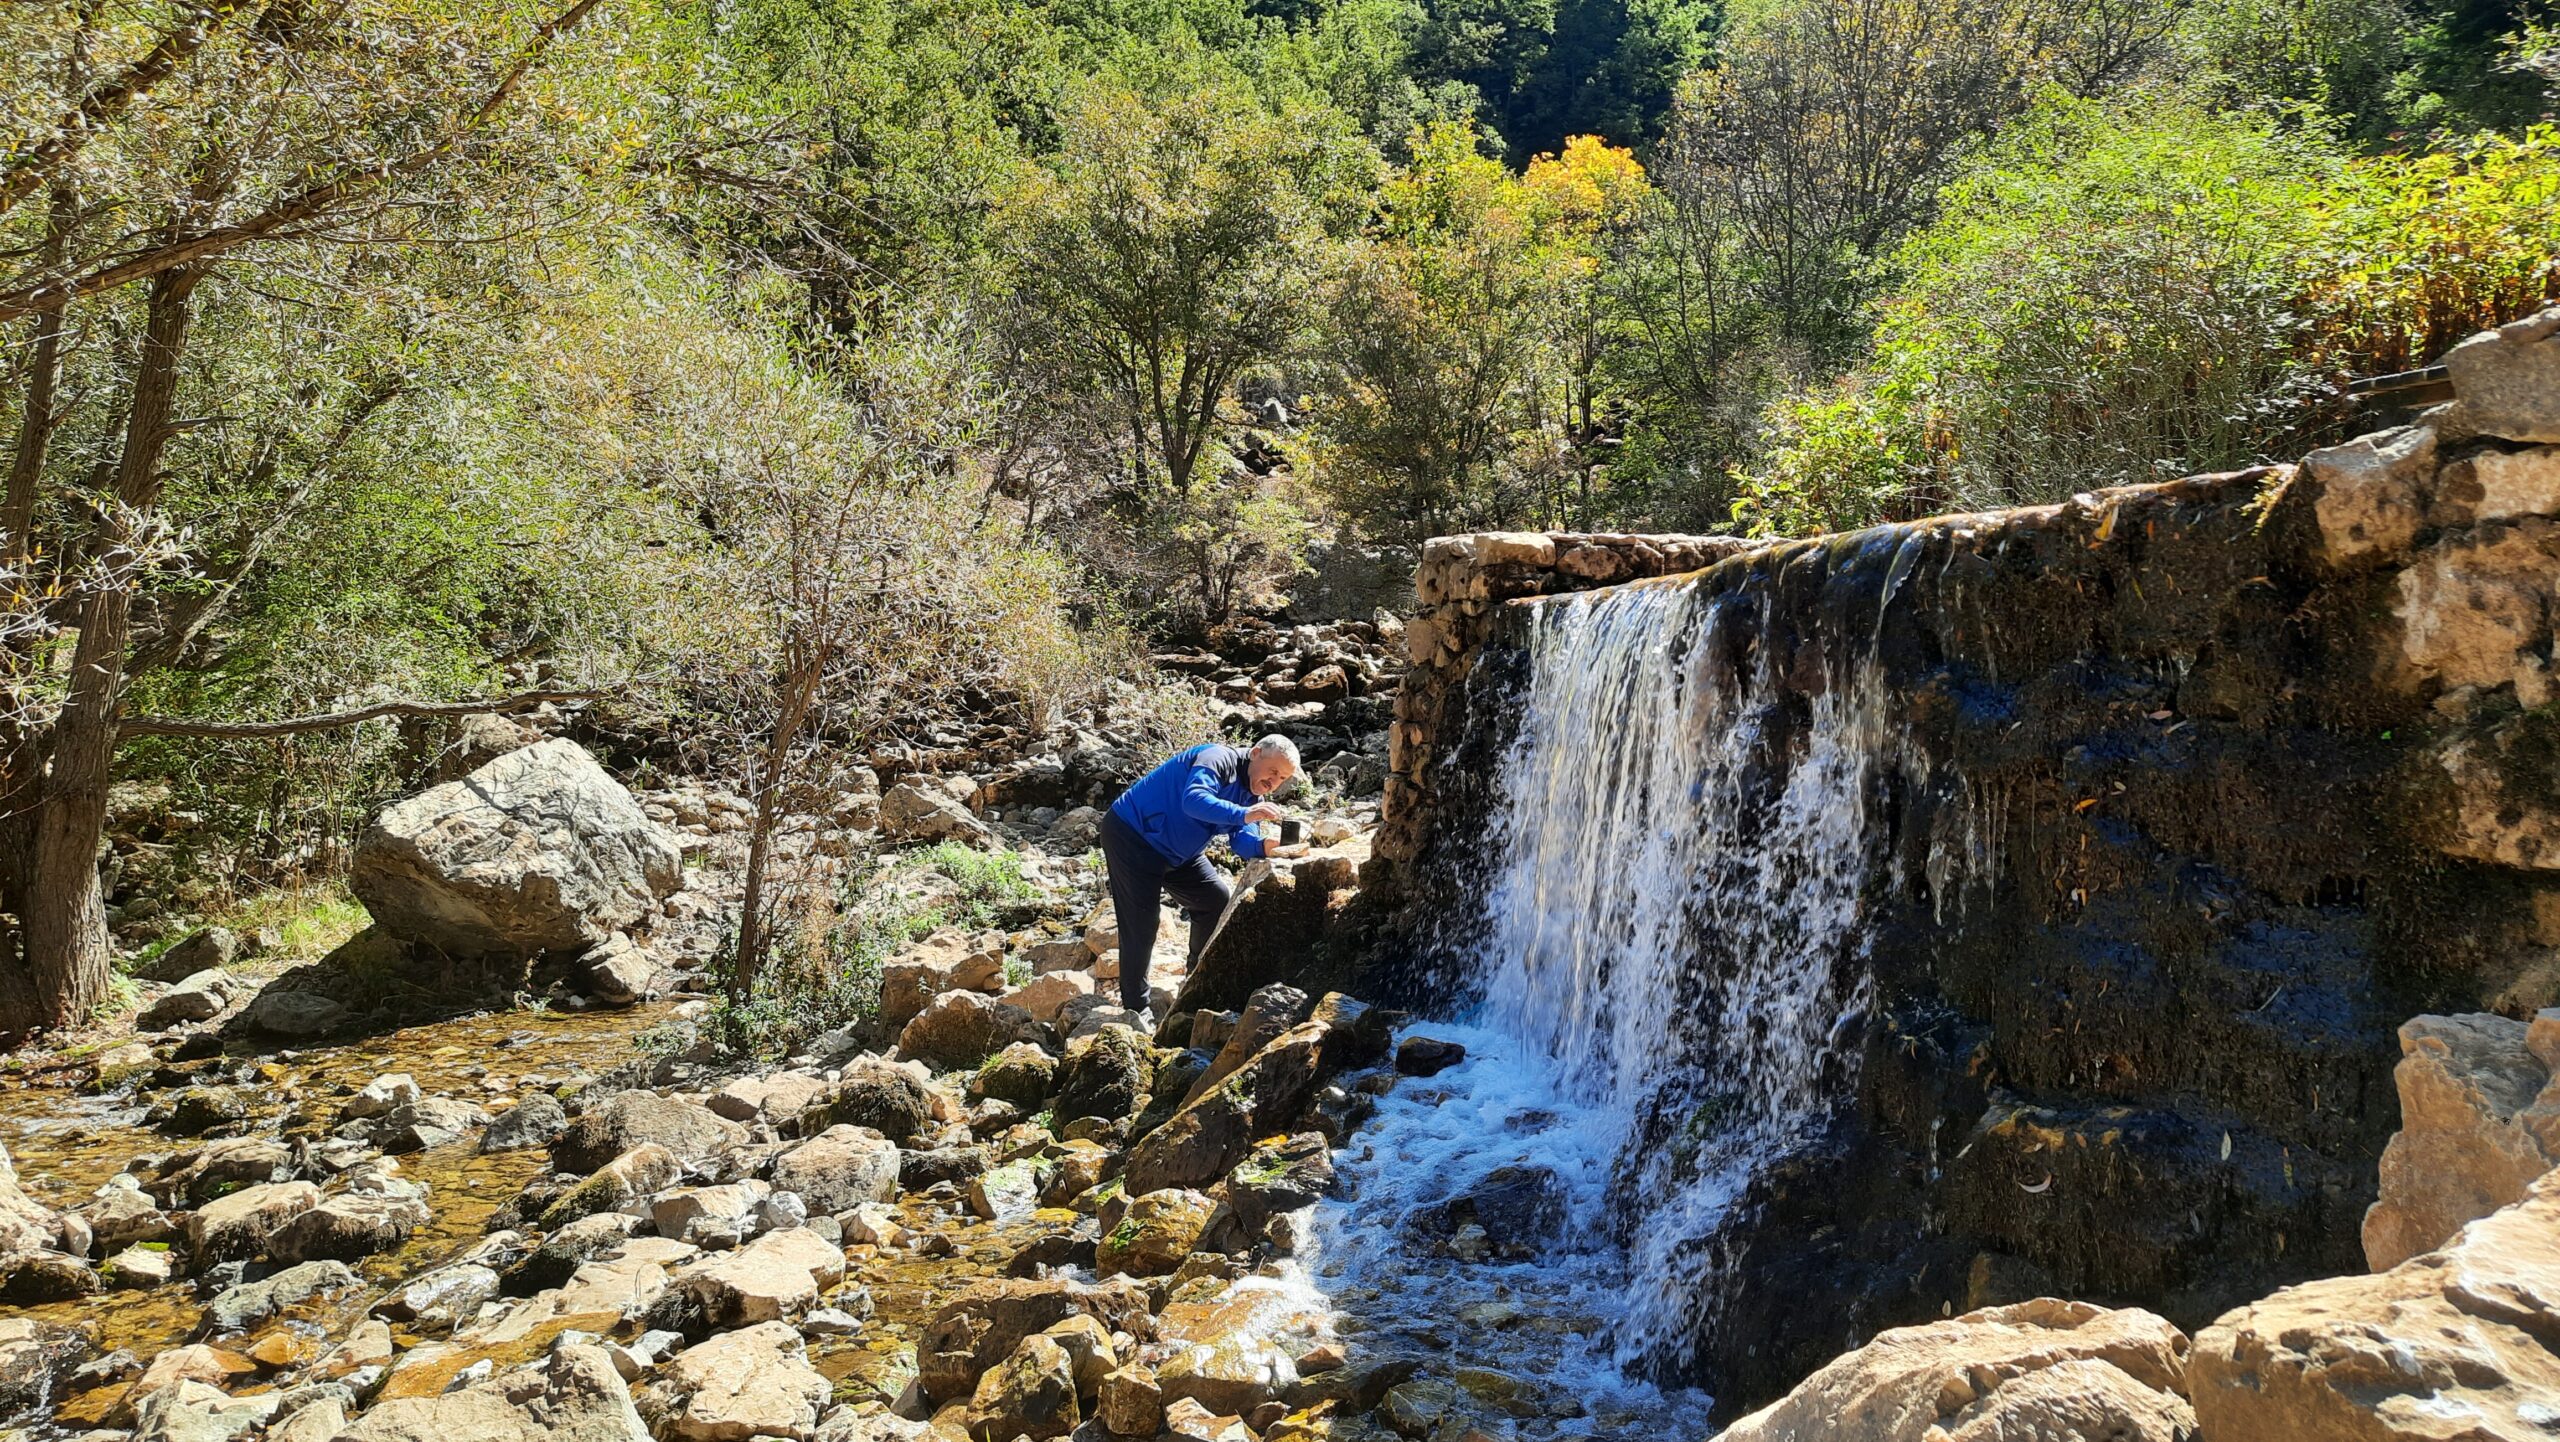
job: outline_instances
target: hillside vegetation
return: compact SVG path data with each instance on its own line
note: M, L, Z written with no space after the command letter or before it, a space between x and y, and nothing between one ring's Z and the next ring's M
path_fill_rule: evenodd
M1316 543L1408 547L1434 533L1495 526L1798 532L2280 458L2353 428L2346 382L2407 366L2554 293L2560 196L2546 33L2517 0L2193 0L1052 0L458 0L26 0L0 15L0 315L11 447L0 540L0 1012L15 1029L81 1020L147 928L111 933L97 857L117 796L139 792L219 844L184 857L209 897L334 870L366 811L423 774L446 710L595 700L634 760L731 775L759 805L877 747L922 744L961 718L1055 719L1291 577Z

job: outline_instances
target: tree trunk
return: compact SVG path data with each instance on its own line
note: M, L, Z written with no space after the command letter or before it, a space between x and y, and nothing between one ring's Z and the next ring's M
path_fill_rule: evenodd
M22 417L6 485L5 500L0 500L0 567L14 569L33 549L33 517L49 443L57 424L56 393L59 377L63 309L60 305L45 308L34 317ZM73 201L67 189L56 187L45 253L46 264L58 263L70 220Z
M780 821L791 752L815 702L824 674L826 656L822 647L787 647L786 655L798 655L798 662L786 669L775 724L762 765L743 884L737 951L729 985L732 1003L743 1006L751 1001L773 929L767 923L766 883L772 837Z
M15 1030L67 1025L83 1019L105 996L112 957L98 881L97 853L105 821L131 621L131 591L124 585L107 585L82 602L68 695L51 735L49 771L33 821L32 861L20 921L20 942L31 996L8 1022ZM183 267L154 278L116 479L116 498L133 511L147 511L158 503L165 446L192 312L192 292L201 272ZM97 554L110 558L132 541L124 511L103 514L96 535Z

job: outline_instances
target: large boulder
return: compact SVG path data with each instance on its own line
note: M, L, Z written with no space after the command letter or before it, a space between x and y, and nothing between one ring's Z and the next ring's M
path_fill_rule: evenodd
M2201 1436L2216 1442L2361 1442L2544 1438L2560 1429L2560 1205L2560 1171L2537 1179L2522 1201L2463 1227L2445 1247L2412 1258L2381 1274L2331 1278L2291 1287L2223 1315L2197 1336L2187 1375Z
M974 1068L1015 1042L1035 1038L1041 1029L1028 1012L975 991L949 991L936 998L904 1026L899 1035L898 1050L903 1057L944 1069Z
M970 1396L980 1376L1012 1354L1026 1337L1044 1332L1073 1316L1088 1316L1105 1328L1143 1340L1151 1333L1149 1297L1144 1287L1124 1280L1091 1285L1064 1279L990 1281L972 1285L934 1313L917 1345L920 1390L935 1403Z
M550 1149L553 1170L576 1174L589 1173L644 1143L664 1147L682 1163L700 1162L746 1139L743 1128L694 1103L636 1090L618 1093L587 1109L554 1139Z
M890 788L881 798L878 815L881 830L889 839L904 841L957 841L975 843L992 840L992 834L982 820L946 791L926 782L904 781Z
M1094 1268L1098 1275L1158 1276L1174 1272L1199 1245L1217 1209L1217 1203L1202 1193L1176 1189L1147 1192L1131 1201L1123 1218L1098 1244Z
M1028 1437L1040 1442L1072 1433L1081 1421L1071 1356L1059 1342L1043 1334L1025 1338L1010 1356L982 1376L973 1390L965 1421L973 1437L1007 1438Z
M2364 1218L2363 1237L2368 1266L2382 1272L2445 1243L2466 1223L2521 1200L2532 1183L2560 1162L2560 1049L2560 1008L2540 1012L2530 1024L2491 1014L2414 1017L2399 1029L2403 1056L2394 1073L2403 1122L2381 1158L2379 1196Z
M2443 358L2458 398L2454 408L2455 423L2472 432L2516 441L2539 442L2560 441L2560 337L2560 308L2554 308L2466 338Z
M756 1437L808 1437L832 1391L826 1378L807 1364L803 1340L793 1327L776 1320L718 1336L679 1353L667 1363L653 1391L665 1418L664 1433L680 1442L743 1442Z
M844 1279L844 1254L839 1247L804 1227L771 1232L740 1249L716 1254L675 1274L667 1299L660 1303L661 1320L690 1335L795 1319L813 1309L822 1293Z
M841 1124L777 1156L770 1172L775 1188L800 1194L814 1212L833 1213L850 1210L866 1202L889 1202L897 1196L900 1168L899 1147L877 1134Z
M294 1181L250 1186L207 1203L189 1218L187 1231L191 1251L200 1262L253 1259L264 1254L274 1236L299 1215L320 1205L319 1189L307 1182Z
M935 1120L935 1097L919 1067L895 1065L873 1057L861 1057L847 1065L834 1096L823 1106L828 1123L869 1129L901 1144L912 1140Z
M1147 1095L1149 1051L1146 1041L1130 1027L1107 1025L1069 1043L1055 1079L1054 1119L1060 1124L1086 1117L1120 1120L1135 1115Z
M97 1341L88 1329L21 1317L0 1318L0 1418L9 1418L58 1398L58 1388L69 1375L98 1352Z
M1005 984L1003 937L998 933L971 934L955 928L942 928L883 966L878 1024L886 1031L897 1031L941 994L955 990L997 993Z
M2122 1442L2180 1442L2196 1433L2196 1417L2184 1398L2189 1342L2175 1327L2151 1313L2046 1298L1880 1333L1866 1345L1833 1360L1780 1399L1718 1434L1718 1442L1997 1442L2001 1439L2083 1437Z
M581 950L644 918L681 882L681 854L675 838L647 818L634 798L579 745L554 739L503 755L462 780L441 785L387 808L369 825L356 850L349 884L377 922L399 938L455 956L520 956Z
M334 1442L575 1442L648 1442L649 1436L609 1353L595 1345L565 1344L536 1362L435 1397L403 1397L381 1402L339 1434Z
M1246 1157L1256 1139L1287 1129L1313 1095L1321 1074L1323 1046L1330 1028L1322 1021L1307 1021L1279 1035L1232 1074L1192 1100L1130 1150L1125 1174L1128 1191L1134 1196L1169 1187L1201 1188L1214 1184Z

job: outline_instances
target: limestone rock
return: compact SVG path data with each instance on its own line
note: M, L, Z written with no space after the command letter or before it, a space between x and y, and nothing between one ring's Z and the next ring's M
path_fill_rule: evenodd
M338 1435L336 1442L555 1442L648 1442L649 1436L607 1351L592 1344L562 1344L538 1361L439 1396L396 1398L378 1403Z
M328 1198L315 1207L294 1216L275 1232L268 1249L277 1260L291 1262L322 1260L352 1261L396 1248L432 1215L419 1187L403 1184L382 1191L352 1191Z
M676 839L648 819L632 796L573 741L555 739L505 754L468 776L390 806L370 824L357 847L349 885L377 922L397 937L456 956L524 955L582 949L654 913L656 900L675 890L683 877Z
M915 781L903 781L884 792L879 807L880 830L890 839L905 841L935 841L952 840L975 843L992 839L986 825L950 794Z
M2379 1442L2383 1439L2521 1439L2549 1437L2560 1422L2560 1173L2553 1171L2535 1182L2522 1201L2467 1225L2443 1249L2418 1255L2381 1274L2331 1278L2295 1286L2227 1313L2197 1336L2187 1375L2201 1435L2215 1442L2273 1442L2317 1438L2325 1442Z
M939 1402L970 1395L980 1375L1014 1352L1024 1338L1044 1331L1073 1315L1087 1315L1104 1327L1143 1340L1151 1333L1149 1299L1144 1287L1125 1281L1086 1284L1063 1279L989 1281L970 1286L936 1311L918 1342L919 1387L927 1398Z
M318 1188L307 1182L294 1181L250 1186L205 1204L189 1218L187 1228L190 1251L202 1262L255 1258L264 1254L273 1236L295 1217L320 1205Z
M774 1192L769 1182L749 1179L726 1184L679 1188L660 1194L649 1202L650 1221L659 1235L702 1246L714 1233L736 1238L752 1232L757 1211Z
M529 1092L512 1108L489 1123L480 1140L478 1150L485 1153L547 1148L569 1124L566 1112L559 1102L547 1093Z
M1106 1431L1116 1437L1155 1438L1164 1424L1164 1397L1151 1368L1133 1362L1105 1376L1098 1395L1097 1415Z
M2430 521L2442 525L2463 525L2528 516L2560 516L2560 447L2530 447L2519 450L2483 449L2448 462L2440 469Z
M1046 1099L1058 1065L1046 1050L1034 1042L1016 1042L986 1062L972 1079L972 1087L978 1094L1017 1105L1027 1112L1037 1111Z
M1177 1189L1159 1189L1134 1198L1118 1225L1099 1241L1095 1265L1097 1275L1157 1276L1172 1273L1198 1246L1216 1209L1216 1203L1201 1193Z
M538 1220L545 1229L553 1229L595 1214L613 1211L636 1199L670 1186L682 1175L682 1163L664 1147L654 1143L644 1143L610 1161L585 1180L550 1203Z
M2474 433L2519 441L2560 442L2560 340L2560 309L2552 309L2467 338L2443 357L2458 398L2454 410L2459 425Z
M250 983L218 968L202 970L187 976L137 1015L134 1026L140 1031L161 1031L190 1022L207 1020L218 1015L233 999L253 989Z
M1031 981L1003 993L999 999L1022 1008L1037 1020L1054 1024L1062 1009L1072 1001L1095 994L1093 979L1088 972L1081 970L1054 970L1034 976Z
M1030 1039L1037 1025L1026 1011L975 992L951 990L936 998L906 1024L899 1035L898 1048L902 1056L944 1069L975 1067L1015 1041Z
M800 1333L784 1322L770 1321L715 1337L679 1353L666 1363L660 1386L669 1397L667 1435L688 1442L742 1442L760 1436L804 1436L814 1429L831 1392L827 1379L808 1365Z
M697 1261L674 1275L665 1307L674 1305L688 1335L798 1318L816 1306L820 1294L843 1279L845 1259L840 1248L803 1227L771 1232L740 1249Z
M2560 1009L2542 1011L2530 1024L2488 1014L2413 1017L2398 1030L2403 1054L2394 1074L2403 1122L2380 1159L2380 1197L2365 1215L2363 1233L2367 1263L2378 1273L2446 1243L2463 1225L2522 1199L2531 1183L2560 1162L2560 1079L2552 1074L2560 1059Z
M2446 854L2474 861L2547 872L2560 869L2560 771L2547 759L2560 741L2560 720L2546 711L2509 717L2483 732L2457 734L2433 751L2450 798L2444 808L2449 825L2436 842Z
M2491 689L2521 682L2519 696L2529 707L2549 698L2523 694L2540 684L2540 674L2529 669L2548 635L2547 601L2553 569L2560 564L2560 522L2531 517L2509 522L2489 523L2445 537L2418 553L2394 579L2392 611L2398 623L2397 665L2404 686L2414 690L2429 683L2447 690L2467 686Z
M731 1121L743 1123L764 1120L780 1124L794 1119L828 1092L827 1083L813 1075L797 1072L779 1072L767 1077L734 1079L707 1098L705 1104L710 1111Z
M209 1383L188 1379L140 1395L135 1407L134 1442L227 1442L255 1433L272 1417L281 1398L273 1394L234 1398Z
M2406 552L2424 523L2435 464L2436 434L2431 427L2415 426L2365 436L2307 455L2284 500L2293 504L2295 492L2309 505L2319 538L2320 560L2331 569L2345 570L2387 561Z
M142 974L146 979L167 982L179 982L209 970L227 967L239 958L242 948L237 934L222 926L211 926L190 935L170 947L153 960Z
M623 1091L593 1106L571 1123L551 1145L551 1162L556 1171L587 1174L644 1143L663 1147L682 1163L700 1162L745 1140L744 1130L699 1105L642 1091Z
M331 1295L356 1286L359 1278L343 1261L324 1260L301 1263L258 1281L241 1283L220 1293L205 1310L206 1326L216 1335L249 1331L272 1317L317 1298Z
M236 1025L249 1032L274 1039L303 1040L330 1034L346 1024L353 1015L347 1006L332 998L313 992L284 989L271 985L260 990L236 1018Z
M953 990L997 993L1005 984L1002 937L994 933L972 935L955 928L942 928L883 966L878 1020L883 1029L898 1030L941 994Z
M880 1135L840 1124L779 1155L770 1172L776 1188L801 1194L813 1211L829 1214L850 1210L865 1203L893 1201L898 1191L899 1149Z
M1081 1420L1071 1357L1057 1341L1043 1334L1024 1338L1011 1355L978 1379L967 1412L967 1426L972 1436L1008 1438L1027 1436L1039 1442L1069 1434Z
M1951 1320L1889 1330L1820 1369L1775 1403L1741 1419L1718 1436L1717 1442L1932 1442L1950 1434L1975 1439L2081 1436L2119 1438L2127 1442L2179 1442L2194 1432L2195 1419L2184 1400L2189 1340L2157 1315L2135 1309L2111 1310L2048 1298L1964 1314ZM2088 1431L2032 1430L2028 1420L2052 1415L2057 1391L2099 1422ZM2004 1401L2002 1395L2051 1369L2075 1364L2075 1371Z
M1299 1373L1288 1347L1309 1348L1330 1320L1300 1295L1259 1278L1238 1282L1212 1301L1169 1304L1159 1321L1160 1336L1180 1349L1155 1368L1164 1399L1188 1398L1220 1414L1244 1415L1279 1397L1298 1381Z

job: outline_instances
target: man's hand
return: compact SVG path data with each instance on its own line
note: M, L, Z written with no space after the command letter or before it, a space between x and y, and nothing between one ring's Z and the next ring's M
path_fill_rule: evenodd
M1245 810L1244 819L1247 823L1276 822L1284 819L1284 813L1279 806L1268 802L1257 802Z
M1276 844L1266 849L1264 856L1275 859L1293 859L1307 856L1311 849L1307 843Z

